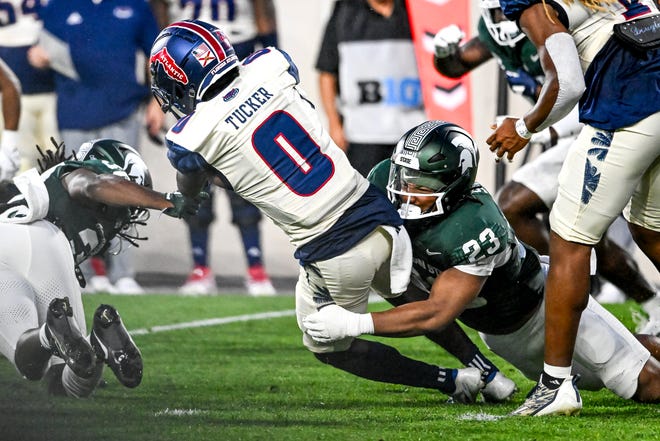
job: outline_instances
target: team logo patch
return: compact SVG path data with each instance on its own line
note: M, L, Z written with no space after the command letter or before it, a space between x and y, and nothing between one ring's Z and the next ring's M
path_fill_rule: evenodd
M187 76L185 72L181 67L177 65L175 61L167 51L167 47L163 47L161 50L151 56L150 61L152 63L156 62L162 64L163 67L167 75L177 81L183 84L188 84L188 80Z
M233 89L223 96L223 101L226 102L230 101L238 95L239 89L237 88L233 88Z
M202 43L194 49L192 53L195 58L200 64L202 67L206 67L212 61L216 60L216 57L210 49L205 43Z

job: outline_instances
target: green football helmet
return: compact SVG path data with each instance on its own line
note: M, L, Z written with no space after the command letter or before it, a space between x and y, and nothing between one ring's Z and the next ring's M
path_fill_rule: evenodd
M406 132L398 142L391 159L390 173L387 188L390 199L398 209L402 219L417 219L448 214L458 206L465 197L469 195L477 174L479 155L478 150L471 136L459 126L445 121L432 120L423 123ZM438 197L433 207L423 212L419 206L411 204L411 199L416 196L433 196ZM424 187L424 193L414 191L420 187Z
M132 181L138 184L149 188L153 188L151 175L146 164L138 152L132 147L120 141L106 138L91 140L82 144L77 154L77 158L81 161L90 160L99 160L110 166L114 165L120 168L128 177Z

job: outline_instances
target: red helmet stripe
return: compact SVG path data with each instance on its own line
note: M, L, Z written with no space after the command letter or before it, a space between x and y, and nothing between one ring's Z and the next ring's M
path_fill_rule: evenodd
M227 57L227 54L222 46L212 32L204 27L193 22L185 21L181 21L170 24L168 27L173 27L186 29L194 33L204 40L205 43L214 51L217 58L221 61Z

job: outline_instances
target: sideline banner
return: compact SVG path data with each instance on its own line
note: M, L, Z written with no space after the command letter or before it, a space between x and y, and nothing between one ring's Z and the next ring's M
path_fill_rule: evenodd
M459 79L452 79L443 76L435 70L433 63L433 38L438 30L451 24L457 24L466 34L464 41L470 38L471 29L470 16L471 11L470 0L407 0L410 21L426 113L429 119L447 120L460 125L471 134L473 130L472 104L470 75L466 75Z

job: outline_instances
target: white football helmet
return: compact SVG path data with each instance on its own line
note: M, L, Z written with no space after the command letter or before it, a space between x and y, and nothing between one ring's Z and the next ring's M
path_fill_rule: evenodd
M489 32L493 39L500 45L514 47L516 43L525 38L525 34L519 29L515 22L506 19L502 12L499 0L481 0L480 4L481 14Z

